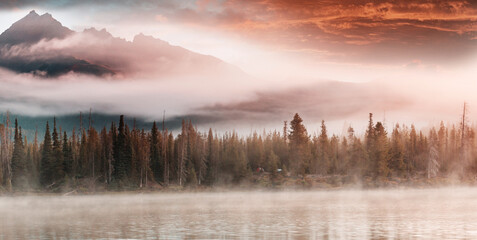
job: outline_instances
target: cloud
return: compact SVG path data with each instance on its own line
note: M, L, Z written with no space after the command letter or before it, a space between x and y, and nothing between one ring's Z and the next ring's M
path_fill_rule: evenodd
M334 81L287 86L268 85L265 89L257 84L245 84L237 79L234 84L217 79L201 78L172 78L159 80L131 78L105 80L92 76L70 73L54 79L43 79L30 74L17 74L0 70L0 113L9 110L16 114L31 116L58 116L88 112L90 108L96 113L115 115L124 114L131 117L137 117L146 121L161 120L165 109L167 126L171 129L178 126L182 119L188 119L201 128L212 128L224 131L235 129L247 131L253 128L279 129L284 120L289 120L296 111L309 123L318 123L323 119L336 125L339 129L344 121L364 126L369 112L375 113L381 120L384 112L388 122L393 123L397 122L409 124L425 122L424 126L433 121L458 121L462 103L468 101L470 108L471 118L477 117L477 112L471 110L477 105L477 97L467 81L454 81L430 80L374 81L362 83L350 83Z
M242 31L257 39L264 36L267 43L271 42L283 47L303 49L325 50L331 53L325 58L340 62L380 63L401 64L417 58L443 65L469 58L477 49L477 45L473 37L476 33L477 9L474 4L467 1L375 1L371 3L367 1L298 1L280 0L278 1L229 1L227 6L236 10L247 9L246 21L233 26L237 31Z
M301 112L315 119L324 118L332 120L347 118L359 112L380 109L386 109L393 110L407 107L411 101L407 97L400 93L392 91L379 85L373 86L374 83L357 83L335 82L334 81L303 87L297 87L283 91L261 92L257 93L256 98L248 101L226 105L219 104L212 106L203 108L203 110L209 111L228 112L241 112L245 115L256 113L257 114L269 115L290 116L294 111Z
M252 98L245 101L238 102L222 103L203 107L198 110L205 116L220 116L220 120L224 122L239 120L265 124L272 119L276 121L290 118L296 111L311 121L318 121L322 119L333 121L347 119L353 119L369 112L398 111L408 108L414 104L414 101L410 95L394 91L387 85L375 82L361 83L351 83L332 81L279 90L265 91L259 91Z
M164 109L169 117L189 114L192 109L218 102L224 102L232 100L238 101L250 96L246 92L250 91L251 85L241 86L232 85L226 80L198 76L192 77L179 76L159 79L139 78L126 78L121 79L113 78L106 79L89 75L70 73L59 77L46 79L30 74L18 74L0 69L0 111L9 110L16 113L31 116L41 116L75 114L81 111L85 112L92 108L95 112L109 114L125 114L152 119L161 119ZM216 87L222 90L217 92Z
M271 0L257 1L253 0L193 1L152 0L144 1L109 0L97 1L54 1L50 0L36 1L18 1L0 2L0 8L40 6L47 9L93 8L106 10L130 21L151 22L165 22L172 24L184 24L221 30L253 41L264 46L285 49L301 50L308 55L319 56L323 62L329 61L372 64L405 64L417 58L440 65L455 64L468 60L477 49L476 39L477 27L477 5L474 1L464 0L429 0L391 1L384 0L374 1L355 0L333 1L283 0ZM102 15L101 11L94 11L96 15ZM316 52L328 52L324 56Z
M333 123L340 128L344 121L366 126L367 113L375 113L379 121L387 121L391 123L420 124L420 126L427 126L441 121L452 122L458 121L462 105L464 101L475 107L477 102L472 89L466 87L470 83L466 81L454 82L435 80L403 80L398 83L394 81L375 81L360 83L355 83L332 81L310 84L288 88L255 91L253 95L245 100L221 102L192 109L188 114L176 117L178 119L192 117L200 125L226 126L222 129L232 126L236 128L253 126L258 127L279 127L283 120L290 119L294 113L298 113L309 123L318 124L322 119ZM471 117L477 117L477 112L473 112Z

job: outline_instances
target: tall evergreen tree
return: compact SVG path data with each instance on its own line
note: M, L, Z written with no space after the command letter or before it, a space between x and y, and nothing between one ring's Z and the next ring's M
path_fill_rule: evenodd
M63 151L64 168L65 174L71 177L73 173L73 157L71 145L68 141L68 137L66 131L65 131L63 135L63 142L62 153Z
M159 138L159 132L155 121L154 120L153 125L151 130L150 141L150 168L151 168L156 182L160 182L164 181L163 174L164 172L162 168L163 163L161 157Z
M330 154L331 156L330 148L330 144L329 139L327 133L327 129L324 120L322 120L321 125L321 132L318 138L318 162L317 173L323 174L327 174L331 171L331 167Z
M376 137L374 143L374 167L375 178L378 178L382 179L388 177L389 172L389 168L388 166L390 157L388 143L387 134L385 129L381 122L377 122L375 129Z
M408 162L406 168L408 172L408 173L413 171L416 167L416 162L418 158L418 154L417 142L418 138L416 130L414 125L411 125L411 130L409 134L409 138L408 143L406 146L406 151Z
M51 167L53 159L53 150L50 131L48 122L47 121L45 133L42 150L40 166L40 182L43 187L50 185L52 182L52 176Z
M52 180L57 182L62 180L64 176L64 168L63 157L62 144L59 138L59 135L57 129L56 122L56 118L54 118L54 127L52 135L53 146L52 150L53 156L52 154L53 159L51 167Z
M11 166L12 172L12 184L13 188L21 190L26 188L28 184L27 178L26 173L27 175L27 165L21 130L21 128L19 128L17 119L15 119L14 147L11 161L12 167Z
M293 119L290 123L291 131L289 135L290 147L290 155L289 155L291 163L290 169L293 173L298 174L304 175L306 173L309 166L308 164L310 158L308 146L309 139L306 128L303 124L302 118L296 113Z
M218 150L216 147L215 141L212 130L210 127L209 130L207 138L207 163L206 184L209 185L213 185L217 180L218 172L217 151Z
M113 175L115 180L122 184L126 183L129 172L131 160L132 160L132 150L130 142L128 135L128 128L124 121L124 117L125 116L121 115L119 124L118 133L116 139L114 143L114 160Z
M374 175L375 165L376 160L375 157L376 156L375 151L375 144L376 138L375 127L373 121L373 114L369 112L369 118L368 127L365 134L365 145L367 153L366 165L367 171L367 175L373 176Z
M404 171L406 170L405 159L404 146L402 142L402 138L399 124L396 124L395 129L394 127L391 139L391 149L390 168L396 176L403 177L406 172Z

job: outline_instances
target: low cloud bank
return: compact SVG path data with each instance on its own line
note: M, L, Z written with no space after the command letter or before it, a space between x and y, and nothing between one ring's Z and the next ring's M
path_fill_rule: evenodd
M258 84L242 84L237 80L234 85L227 81L222 82L215 79L177 78L167 78L155 81L149 79L121 80L107 80L90 76L71 73L56 79L44 79L28 74L17 74L6 71L0 71L0 112L9 110L17 114L32 116L43 116L75 114L93 109L93 112L108 114L123 114L140 117L147 120L161 120L165 109L168 123L176 123L183 119L190 119L200 127L222 129L226 130L268 127L280 129L283 120L288 120L295 112L299 112L308 123L318 123L323 119L329 122L339 122L366 123L368 112L372 112L389 123L410 123L446 121L457 121L464 101L468 102L471 110L470 121L477 111L472 111L477 99L465 83L451 83L445 84L436 82L432 86L430 81L413 82L409 81L377 81L361 83L352 83L329 81L290 87L285 86L275 87L269 85L266 89Z

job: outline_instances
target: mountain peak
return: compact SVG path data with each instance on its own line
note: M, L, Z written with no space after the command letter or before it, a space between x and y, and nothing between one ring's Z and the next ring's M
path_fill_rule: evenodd
M27 16L39 16L36 12L35 10L31 10Z
M9 45L11 46L23 43L30 44L35 43L43 39L47 39L47 40L56 38L60 39L64 38L74 32L65 27L48 13L42 15L38 15L34 9L28 15L16 22L8 29L0 35L0 45Z

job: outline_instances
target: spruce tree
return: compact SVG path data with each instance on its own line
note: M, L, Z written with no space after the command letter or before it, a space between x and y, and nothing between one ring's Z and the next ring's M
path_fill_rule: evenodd
M391 151L390 168L396 176L403 177L406 169L405 162L404 146L402 142L402 138L399 124L396 124L395 129L394 127L391 139Z
M207 168L206 172L205 183L208 185L212 185L216 182L218 169L217 168L217 157L215 145L215 142L212 130L210 127L207 138L207 159L206 164Z
M375 169L376 158L375 160L376 153L375 144L376 138L375 127L373 121L373 114L369 112L369 118L368 127L365 134L365 146L367 153L367 157L365 165L366 167L366 175L370 176L374 176L376 167Z
M290 169L293 173L298 174L304 175L308 169L307 162L310 158L309 154L308 143L309 139L306 128L303 124L302 118L296 113L293 119L290 123L291 131L289 135L290 147L290 156L289 154L291 164Z
M169 178L171 178L171 175L173 175L175 171L174 170L177 165L177 159L178 158L174 157L178 155L176 151L175 152L177 145L175 145L174 137L173 137L172 133L168 133L170 134L166 136L167 140L166 149L166 154L165 154L169 169L167 169Z
M19 130L17 118L15 121L14 147L13 151L11 164L12 170L12 185L14 189L20 190L24 189L28 186L27 178L26 173L27 175L27 166L25 152L21 130L21 127Z
M131 146L128 132L129 132L127 125L125 125L124 121L124 117L125 116L121 115L119 125L118 132L114 146L114 154L115 152L114 160L115 158L114 165L113 174L114 178L117 182L122 183L127 179L131 162L132 154L132 150Z
M155 121L154 120L153 125L151 130L150 141L150 162L151 166L150 167L152 170L156 182L160 182L164 180L163 178L163 174L164 172L162 168L161 154L160 149L159 138L159 134L157 126Z
M409 139L408 144L406 147L407 148L406 150L408 162L406 167L408 171L412 171L416 169L416 161L418 158L418 149L417 142L418 138L416 130L414 125L411 125L411 131L409 135Z
M85 129L83 129L81 135L81 139L79 145L79 153L77 165L77 172L80 177L84 177L87 176L88 172L88 167L87 162L86 162L89 156L88 147L88 137L86 133Z
M50 185L52 183L51 172L51 166L53 157L53 153L52 144L49 126L49 125L48 121L46 125L45 135L43 143L40 166L40 182L43 187Z
M327 133L327 129L324 120L322 120L321 125L321 132L319 136L319 142L318 140L319 145L318 154L319 160L318 173L325 174L329 173L331 168L330 155L331 154L330 149L330 144L329 139Z
M340 167L339 158L339 148L340 142L339 138L335 135L333 135L330 140L329 143L329 147L328 151L329 155L329 161L328 174L335 174L339 171Z
M65 174L71 177L73 173L73 159L71 145L69 144L67 135L66 130L63 135L63 146L62 150L63 154L64 166Z
M389 172L389 168L388 166L390 157L388 143L387 134L385 129L381 122L377 122L375 129L376 138L374 144L374 157L375 161L374 164L374 168L375 178L382 179L388 177Z
M53 146L52 150L53 154L53 161L51 167L52 180L56 182L61 181L64 176L64 169L63 156L62 145L60 141L58 131L57 133L56 118L54 118L54 127L52 136Z

